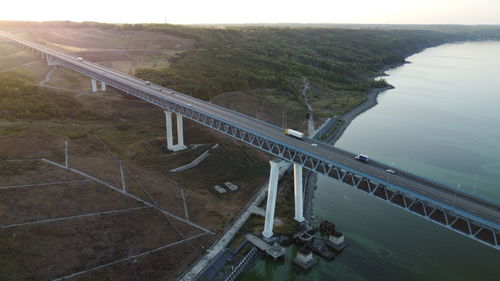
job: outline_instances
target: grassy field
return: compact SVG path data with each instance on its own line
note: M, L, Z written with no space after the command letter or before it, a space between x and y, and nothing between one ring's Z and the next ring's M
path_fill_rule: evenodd
M267 158L255 150L186 120L184 129L186 143L202 145L183 152L163 154L162 147L165 141L164 114L162 110L136 99L113 90L102 93L88 93L89 79L67 70L57 69L47 85L76 90L70 91L46 89L36 86L50 69L39 63L0 74L0 186L22 185L82 180L81 176L32 160L12 162L8 160L45 158L64 164L64 141L69 141L69 166L96 177L121 188L119 164L115 156L122 160L126 168L125 179L128 192L147 201L155 200L156 204L177 216L184 217L183 191L191 221L214 231L217 235L206 235L175 247L84 275L80 280L134 280L140 278L147 280L172 280L206 249L225 226L263 183L267 173ZM196 229L176 220L170 222L153 210L146 209L110 215L103 215L43 224L37 224L0 230L0 280L48 280L159 247L200 232ZM136 202L94 182L81 182L22 189L18 188L1 190L0 217L1 225L128 208L138 207ZM169 170L189 162L215 143L221 144L203 163L191 170L172 175ZM240 189L236 192L221 196L212 191L212 186L228 181L238 184ZM0 53L13 54L25 52L7 45L0 45ZM8 67L24 64L27 60L21 55L19 60L9 61ZM38 59L28 53L26 57Z

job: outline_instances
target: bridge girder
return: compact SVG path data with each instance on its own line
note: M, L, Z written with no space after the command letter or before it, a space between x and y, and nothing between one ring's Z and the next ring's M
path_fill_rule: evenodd
M73 63L52 57L53 62L66 67L97 80L102 81L108 85L156 105L166 111L178 113L184 117L248 144L294 164L298 164L307 169L340 181L358 190L366 193L451 230L499 250L500 250L500 233L499 226L494 226L478 217L460 211L452 207L430 199L382 180L363 174L317 155L312 155L299 150L250 130L238 126L228 121L218 119L208 113L195 110L191 107L162 98L146 91L136 89L118 81L113 80L101 75L99 71L89 71L80 67Z

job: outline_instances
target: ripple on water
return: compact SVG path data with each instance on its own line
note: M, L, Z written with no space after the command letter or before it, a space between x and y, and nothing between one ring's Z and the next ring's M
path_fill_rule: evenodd
M495 162L483 166L482 168L486 171L491 173L498 174L500 175L500 162Z

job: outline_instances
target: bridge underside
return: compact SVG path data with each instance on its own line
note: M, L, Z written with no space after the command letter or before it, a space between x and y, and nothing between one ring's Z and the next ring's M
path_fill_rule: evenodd
M434 205L399 191L395 191L382 184L378 184L365 178L361 178L349 172L340 170L332 173L332 177L341 181L357 189L394 205L449 229L479 241L487 245L499 248L500 234L493 229L477 223L473 220L459 215L451 211Z
M270 139L255 132L247 130L229 122L218 119L210 114L198 111L192 108L132 87L117 80L111 79L95 71L90 71L67 61L53 58L46 53L45 57L55 64L56 63L81 73L115 88L161 107L165 111L178 113L182 116L253 146L289 162L301 165L305 168L343 182L350 186L433 222L496 249L500 251L500 230L484 223L472 215L462 213L450 206L433 201L413 192L398 187L377 179L362 175L356 171L320 157L314 157L284 144Z

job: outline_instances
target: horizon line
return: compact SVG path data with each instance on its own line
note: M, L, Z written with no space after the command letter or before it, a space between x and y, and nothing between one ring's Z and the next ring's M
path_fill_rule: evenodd
M204 25L357 25L390 26L500 26L500 23L490 24L492 23L476 23L472 24L456 23L344 23L326 22L316 23L310 22L306 23L302 22L255 22L233 23L229 22L219 23L186 23L152 22L139 22L135 23L119 22L111 22L91 21L55 20L45 20L41 21L25 20L1 20L0 18L0 23L61 23L65 22L78 23L91 23L114 24L129 24L133 25L144 24L154 24L185 25L189 26Z

